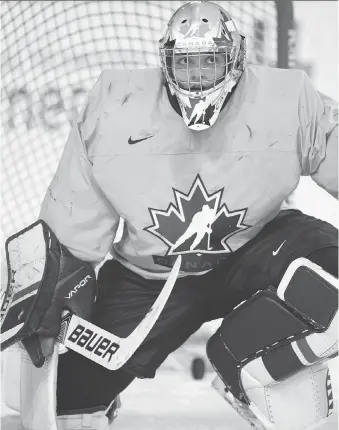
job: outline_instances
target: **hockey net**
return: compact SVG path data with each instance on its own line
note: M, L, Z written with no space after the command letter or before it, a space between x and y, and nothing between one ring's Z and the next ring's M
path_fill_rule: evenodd
M2 71L2 121L1 125L2 201L2 231L4 239L36 220L43 197L56 168L69 132L72 110L81 108L87 93L98 77L102 69L113 68L139 68L159 66L158 42L172 13L185 2L176 1L2 1L2 44L1 49ZM276 66L278 57L277 36L277 11L274 1L216 1L231 13L239 31L247 37L249 62Z

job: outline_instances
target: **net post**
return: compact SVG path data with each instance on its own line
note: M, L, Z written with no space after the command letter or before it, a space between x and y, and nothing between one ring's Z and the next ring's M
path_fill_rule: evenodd
M277 13L277 32L278 52L278 56L277 67L286 69L295 67L295 56L296 34L294 18L293 0L275 0L276 7Z

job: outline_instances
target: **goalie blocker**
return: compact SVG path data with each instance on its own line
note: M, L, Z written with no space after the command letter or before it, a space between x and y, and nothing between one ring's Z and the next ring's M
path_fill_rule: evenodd
M338 280L315 264L304 258L300 258L290 264L276 291L273 287L259 291L248 300L239 305L225 317L219 329L209 340L207 346L207 354L218 375L213 382L213 386L231 405L244 418L256 429L287 430L301 430L317 428L333 412L333 396L327 361L337 355Z
M46 338L53 342L57 337L61 328L61 314L65 309L86 319L90 318L96 295L96 277L92 265L73 256L58 240L46 223L39 220L6 240L6 252L8 275L8 282L1 308L1 350L5 349L16 342L21 341L35 366L40 367L44 364L46 356L52 354L52 342L46 350Z

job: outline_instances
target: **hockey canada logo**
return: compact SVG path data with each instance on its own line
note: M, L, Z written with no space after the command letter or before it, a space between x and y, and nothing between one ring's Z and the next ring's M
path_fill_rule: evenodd
M166 210L154 209L149 209L153 221L152 225L143 229L157 237L167 245L168 249L165 256L153 255L154 263L168 267L172 267L177 255L182 254L182 268L186 271L197 272L211 269L227 258L232 251L227 241L233 235L250 227L243 222L247 209L229 210L225 203L221 204L224 188L209 194L200 176L198 174L187 194L173 188L175 204L170 203Z
M182 105L186 112L186 114L190 121L188 125L190 126L198 123L206 122L206 124L210 125L210 120L214 114L216 109L216 105L210 104L205 110L205 104L206 98L198 100L192 99L189 100L191 106Z

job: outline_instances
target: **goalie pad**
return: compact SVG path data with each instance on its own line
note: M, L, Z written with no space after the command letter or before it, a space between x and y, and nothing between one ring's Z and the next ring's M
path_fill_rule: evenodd
M26 430L78 430L82 429L93 430L109 430L118 414L118 410L121 406L120 397L118 396L105 411L94 413L90 410L86 411L78 415L69 415L57 416L56 409L57 402L56 395L57 372L58 366L59 349L57 344L55 344L53 354L45 360L45 362L41 368L35 368L25 350L21 348L21 370L20 393L20 419L22 428Z
M314 428L333 411L333 398L330 388L330 378L327 366L324 362L337 354L337 338L338 280L307 259L301 257L291 264L276 290L272 288L258 292L237 307L224 319L220 328L209 340L207 346L207 354L218 375L214 385L226 400L246 419L257 429L292 430L302 430Z
M57 338L61 325L61 315L63 310L68 310L86 319L90 318L96 292L96 283L95 272L91 265L73 256L58 240L46 223L39 220L6 240L6 252L8 275L8 282L1 308L1 350L5 349L16 342L21 341L35 365L40 368L45 360L45 353L42 340L50 339L52 341Z

